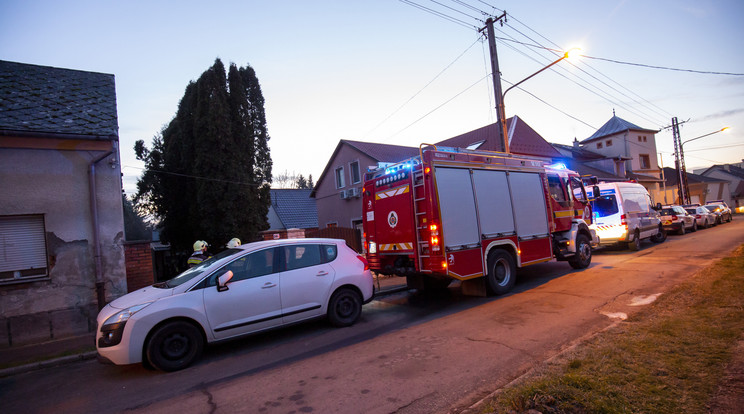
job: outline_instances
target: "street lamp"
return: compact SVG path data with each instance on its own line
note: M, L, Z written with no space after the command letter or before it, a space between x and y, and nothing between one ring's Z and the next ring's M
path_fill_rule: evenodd
M684 144L705 137L730 129L730 127L725 127L718 130L681 142L679 146L679 154L674 154L681 161L677 163L679 186L684 191L680 191L681 196L680 198L680 202L686 204L690 204L690 194L685 165L683 148Z
M500 104L501 118L501 133L503 137L502 143L506 152L509 153L508 134L505 113L505 102L504 104L505 95L512 89L565 59L575 56L576 52L580 51L580 48L572 48L567 51L560 57L551 63L506 89L500 97L499 106Z

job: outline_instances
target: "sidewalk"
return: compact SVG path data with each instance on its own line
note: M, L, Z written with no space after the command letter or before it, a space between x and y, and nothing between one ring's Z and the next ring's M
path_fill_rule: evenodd
M96 358L95 341L95 334L91 333L86 335L68 338L37 344L0 349L0 378L18 374L25 372L78 361ZM380 276L375 278L374 285L376 295L393 293L407 289L405 278Z

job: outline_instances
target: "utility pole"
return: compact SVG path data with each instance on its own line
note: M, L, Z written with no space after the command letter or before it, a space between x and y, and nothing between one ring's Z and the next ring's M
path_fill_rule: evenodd
M677 118L673 116L672 121L672 128L675 151L675 164L678 174L678 195L680 204L689 204L690 202L689 187L687 177L682 144L679 129L679 124Z
M506 123L504 99L502 91L500 73L496 46L494 28L494 19L490 17L486 20L486 27L490 53L494 91L496 103L497 121L500 125L499 132L501 144L504 152L509 153L509 147L507 127ZM497 17L495 21L499 21L503 26L503 21L506 21L506 10L502 15Z

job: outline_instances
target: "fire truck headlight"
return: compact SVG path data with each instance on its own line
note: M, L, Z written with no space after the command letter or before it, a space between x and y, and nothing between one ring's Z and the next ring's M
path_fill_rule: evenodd
M377 247L375 242L369 242L369 253L374 254L377 252Z

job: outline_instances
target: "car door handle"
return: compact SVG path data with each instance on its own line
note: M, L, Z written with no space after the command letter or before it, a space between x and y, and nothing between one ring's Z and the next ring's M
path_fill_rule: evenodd
M266 282L262 287L262 289L272 288L278 286L275 284L270 282Z
M329 272L325 271L320 271L315 275L318 276L325 276L329 274Z

